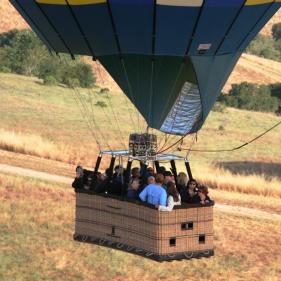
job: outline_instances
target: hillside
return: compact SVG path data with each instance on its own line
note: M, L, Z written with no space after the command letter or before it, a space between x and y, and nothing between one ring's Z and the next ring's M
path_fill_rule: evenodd
M96 88L90 91L79 89L79 94L67 88L44 86L39 79L10 74L0 74L0 163L43 170L58 174L65 170L69 176L74 168L66 164L75 165L79 163L84 166L93 167L99 149L96 143L96 138L101 145L101 149L127 149L128 134L145 128L141 119L137 123L138 115L123 94L117 92L101 93L100 88ZM260 195L270 194L274 196L281 196L280 186L281 172L280 128L276 128L267 135L248 146L240 150L232 152L208 153L193 152L189 156L194 176L209 185L216 188ZM192 147L196 149L227 149L238 146L250 140L280 121L280 117L267 113L245 111L228 108L220 112L212 112L198 135L197 141ZM89 108L80 112L78 97L85 101ZM182 147L189 147L193 137L187 137ZM109 158L105 158L102 162L102 169L107 167ZM164 135L159 134L160 147L164 144ZM177 137L167 139L167 146L175 141ZM105 108L96 105L97 101L105 103ZM42 165L39 156L49 160ZM94 121L87 124L85 116ZM178 169L185 169L181 165ZM255 182L254 189L251 182ZM187 154L182 152L183 157Z
M280 72L281 67L281 63L277 64L273 63L273 65L270 60L267 60L250 55L244 54L238 63L229 79L226 84L224 90L225 91L229 90L229 89L233 83L239 83L246 81L255 83L260 84L267 84L272 83L281 82L281 76ZM0 0L0 32L4 32L14 28L22 29L28 27L24 21L13 7L8 0ZM100 65L95 63L88 59L88 62L92 63L94 69L96 73L98 85L109 88L113 90L120 90L114 81L110 76ZM281 10L279 10L261 32L266 35L271 36L271 28L274 23L281 22Z

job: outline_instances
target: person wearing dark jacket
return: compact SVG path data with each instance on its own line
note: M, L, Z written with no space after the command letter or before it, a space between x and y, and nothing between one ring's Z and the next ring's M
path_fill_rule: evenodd
M130 200L139 200L139 191L140 183L139 179L134 179L130 185L127 192L127 199Z
M72 187L76 189L76 188L78 189L82 189L84 184L83 179L84 174L83 171L83 167L81 166L77 166L76 169L76 176L72 184Z
M198 184L197 184L196 180L193 179L188 181L187 188L183 189L181 189L180 193L182 201L183 202L189 203L192 204L196 204L200 203L200 198L198 194L197 188Z

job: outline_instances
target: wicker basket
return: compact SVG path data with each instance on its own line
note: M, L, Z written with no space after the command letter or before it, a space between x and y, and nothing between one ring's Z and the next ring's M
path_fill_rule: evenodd
M179 206L171 212L160 212L148 205L134 202L129 202L114 198L106 197L82 190L76 190L76 219L74 239L83 242L89 242L130 252L160 261L178 259L197 257L206 257L214 255L213 246L213 203L205 205L185 205Z

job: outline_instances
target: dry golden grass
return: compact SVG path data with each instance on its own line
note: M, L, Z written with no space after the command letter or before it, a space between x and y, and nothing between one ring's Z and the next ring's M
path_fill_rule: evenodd
M42 157L48 159L63 161L67 162L69 153L67 152L65 148L61 147L45 139L38 135L28 134L28 135L21 133L12 132L0 129L0 149L1 149L18 153L32 155Z
M2 149L29 154L73 164L81 164L85 166L93 167L96 159L97 147L71 95L71 90L58 87L43 87L37 79L8 74L1 74L0 93L1 131L0 142ZM200 180L213 187L225 190L268 196L280 197L280 162L281 158L280 143L280 132L278 128L248 147L232 153L201 154L195 152L190 155L190 160L195 178ZM271 114L243 111L229 108L222 112L212 112L203 128L200 132L198 142L192 148L214 149L234 147L248 141L279 121L281 117ZM49 161L46 165L34 158L6 154L0 162L23 167L27 167L56 174L71 175L73 167L68 164L67 173L63 171L63 164L57 164ZM106 119L103 110L95 106L95 117L113 148L122 148L114 120ZM120 93L109 93L112 103L122 114L120 122L122 126L122 138L127 144L127 137L133 129L129 121L128 106ZM242 170L251 166L261 167L267 164L268 169L261 175L259 169L251 171L248 175L235 175L229 170L215 167L215 163L224 167L226 162L229 166L241 166ZM93 89L93 96L108 103L107 97L99 93L99 89ZM102 162L102 169L106 169L109 158ZM278 167L274 174L268 172L269 168L273 171L274 166ZM12 127L15 133L9 132ZM223 130L217 131L223 125ZM248 164L242 164L246 159ZM182 166L179 170L186 170ZM81 92L86 95L86 90ZM9 103L9 108L5 105ZM279 180L274 178L279 176ZM108 106L107 111L111 110ZM188 146L187 142L184 146Z
M234 174L230 172L223 169L209 167L205 169L201 167L199 172L197 172L195 167L194 173L199 175L198 177L199 181L213 188L228 191L249 194L259 195L273 197L277 198L281 198L280 179L272 178L266 179L265 175L246 175Z
M147 259L118 251L96 246L74 242L72 236L74 225L74 192L63 185L53 185L43 182L0 174L0 234L0 280L50 280L54 281L69 280L95 280L99 281L112 280L128 281L139 280L147 281L166 280L190 281L197 280L266 281L279 281L281 274L280 266L281 260L280 254L281 248L279 241L281 232L281 224L260 219L248 219L241 216L227 215L215 209L214 224L215 256L208 259L198 259L172 262L160 264Z
M238 84L244 82L254 83L260 85L272 84L281 82L281 62L274 61L267 59L248 54L243 54L239 60L223 89L223 92L227 93L231 88L231 84Z
M227 191L220 189L210 189L210 194L211 198L215 200L216 203L221 204L225 204L233 206L237 206L255 209L272 213L281 214L281 202L280 198L267 197L260 195L240 193L231 191Z

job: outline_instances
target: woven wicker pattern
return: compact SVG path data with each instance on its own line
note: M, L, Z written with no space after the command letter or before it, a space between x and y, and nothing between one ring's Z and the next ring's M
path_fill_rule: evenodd
M96 195L76 192L76 216L75 235L85 235L89 237L97 237L114 242L118 242L117 247L124 244L150 252L161 255L199 251L213 250L213 206L205 206L190 208L178 208L170 212L161 212L143 205L133 203Z

